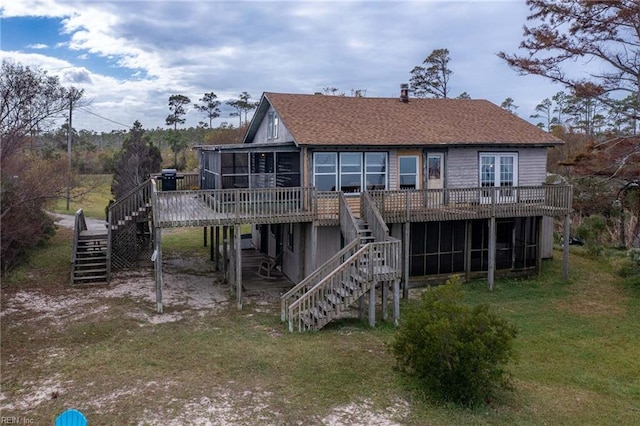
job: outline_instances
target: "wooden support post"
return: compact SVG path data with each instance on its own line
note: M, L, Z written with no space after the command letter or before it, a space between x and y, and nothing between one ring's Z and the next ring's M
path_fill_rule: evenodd
M468 283L471 277L471 262L472 240L472 222L468 219L465 223L465 253L464 257L465 261L465 279Z
M162 290L163 285L162 266L162 235L161 228L155 227L155 242L154 261L156 284L156 297L157 313L163 313Z
M381 292L382 314L382 320L385 321L388 319L388 307L387 309L388 301L388 290L389 282L387 281L382 281L381 284Z
M223 241L223 249L222 268L224 281L228 283L228 246L227 248L228 240L228 227L224 225L222 229L223 235L222 233Z
M496 220L495 216L490 218L489 235L488 260L488 285L489 291L493 291L494 287L495 274L496 260Z
M317 267L316 260L318 251L317 250L317 245L318 241L317 240L318 232L317 228L318 228L316 221L313 221L311 227L312 225L311 234L311 271L315 271Z
M242 258L241 253L242 249L241 240L241 225L236 225L235 238L236 239L235 246L236 250L235 261L235 274L236 288L237 306L239 310L242 309Z
M204 247L207 247L207 229L206 225L203 229L203 243Z
M537 276L540 276L541 272L542 260L542 251L543 229L543 217L536 217L536 228L537 232L536 239L536 263L535 268ZM525 260L526 258L526 248L525 250Z
M371 287L369 291L369 304L368 309L369 307L368 318L369 326L374 327L375 327L375 287L376 283L372 281Z
M362 295L358 300L358 317L361 322L364 318L364 295Z
M212 225L210 228L209 226L210 234L210 243L211 241L210 248L210 261L213 261L214 259L214 246L215 248L213 233L214 235L214 228Z
M396 327L399 323L400 309L400 289L399 291L400 285L400 280L396 277L393 282L393 322Z
M214 250L214 265L215 271L219 271L220 269L220 251L219 253L220 247L220 226L216 226L211 229L214 229L214 234L212 238L212 241L216 240L214 244L213 242Z
M409 273L410 259L410 222L405 222L403 225L403 230L404 234L403 239L403 298L408 300L409 294L409 279L410 271Z
M566 214L564 219L563 238L563 270L562 275L564 281L568 281L569 269L569 253L570 231L570 215Z
M236 292L234 287L236 283L235 268L236 261L235 240L235 226L228 228L229 234L228 238L230 247L229 248L229 254L230 260L228 268L229 281L230 287L230 291L233 295Z

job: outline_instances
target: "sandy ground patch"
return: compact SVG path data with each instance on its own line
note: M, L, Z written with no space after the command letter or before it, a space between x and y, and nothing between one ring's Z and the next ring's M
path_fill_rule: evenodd
M0 316L4 326L13 327L28 324L39 333L47 333L84 320L98 321L102 318L112 318L119 301L127 303L127 315L144 327L153 327L157 324L220 313L236 302L230 296L229 289L207 259L165 256L163 267L164 288L163 293L164 314L155 313L156 288L152 266L114 273L108 285L57 288L53 291L45 288L31 287L14 290L4 296ZM86 383L79 388L71 376L55 373L43 379L21 381L17 378L11 389L3 389L0 393L0 409L4 413L27 413L45 402L64 394L66 400L90 407L96 412L108 415L116 404L128 399L149 400L150 408L141 413L139 419L133 419L133 424L194 425L227 425L282 424L283 413L279 412L275 400L276 396L265 389L248 389L238 392L233 384L217 386L196 397L186 400L171 392L183 385L166 381L128 384L126 388L100 392L100 378L93 383ZM408 404L404 401L391 401L392 407L378 409L369 399L334 408L329 414L322 418L305 419L298 424L345 425L396 425L400 419L408 414ZM245 297L245 308L241 315L253 315L270 311L279 316L279 294L268 295L262 292L258 295ZM44 367L69 354L53 345L41 349L38 353ZM16 354L3 359L4 368L18 367L21 361ZM264 333L279 335L284 331L265 328ZM69 227L70 218L60 218ZM98 221L91 226L103 226L103 222ZM157 404L154 395L158 395L162 403Z

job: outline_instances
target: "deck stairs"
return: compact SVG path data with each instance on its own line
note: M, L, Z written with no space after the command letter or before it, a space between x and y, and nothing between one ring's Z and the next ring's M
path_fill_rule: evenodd
M107 282L109 278L110 267L109 262L109 248L108 233L106 229L91 230L87 228L86 222L82 208L75 214L74 235L71 274L71 284L84 284L100 282Z
M288 321L290 332L299 331L318 330L350 309L352 305L375 289L377 284L386 285L400 276L400 266L388 261L389 244L394 242L376 242L365 220L357 219L358 238L287 293L282 296L281 317L283 321Z
M87 230L81 232L78 239L74 258L75 260L72 270L72 283L76 284L100 282L104 282L108 281L108 233L106 231L95 231Z

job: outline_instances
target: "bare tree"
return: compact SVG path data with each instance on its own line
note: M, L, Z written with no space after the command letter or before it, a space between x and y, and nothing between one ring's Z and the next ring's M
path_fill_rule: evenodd
M538 23L534 26L524 26L524 39L519 46L527 53L520 55L501 52L497 55L513 68L523 74L539 75L563 84L572 89L577 96L598 98L601 102L610 105L612 101L608 94L620 93L633 95L637 100L636 105L640 105L640 2L635 0L599 1L580 1L526 0L531 12L527 19ZM598 65L587 77L575 76L567 72L565 65L579 58L583 58ZM628 111L631 117L639 118L639 110Z
M0 179L2 202L0 206L0 219L2 223L1 254L2 274L27 256L30 249L52 233L54 224L44 210L46 204L64 195L67 186L68 166L66 161L54 158L44 158L36 148L33 142L39 135L65 116L71 103L77 102L84 92L63 87L57 77L50 76L42 70L3 60L0 76Z

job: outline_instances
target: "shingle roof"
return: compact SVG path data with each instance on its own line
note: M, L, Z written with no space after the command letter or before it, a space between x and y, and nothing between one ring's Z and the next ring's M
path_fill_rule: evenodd
M499 144L528 145L551 145L562 144L561 140L520 118L485 100L439 99L410 99L406 104L395 98L339 97L335 96L265 93L264 97L274 108L298 145L400 145Z

